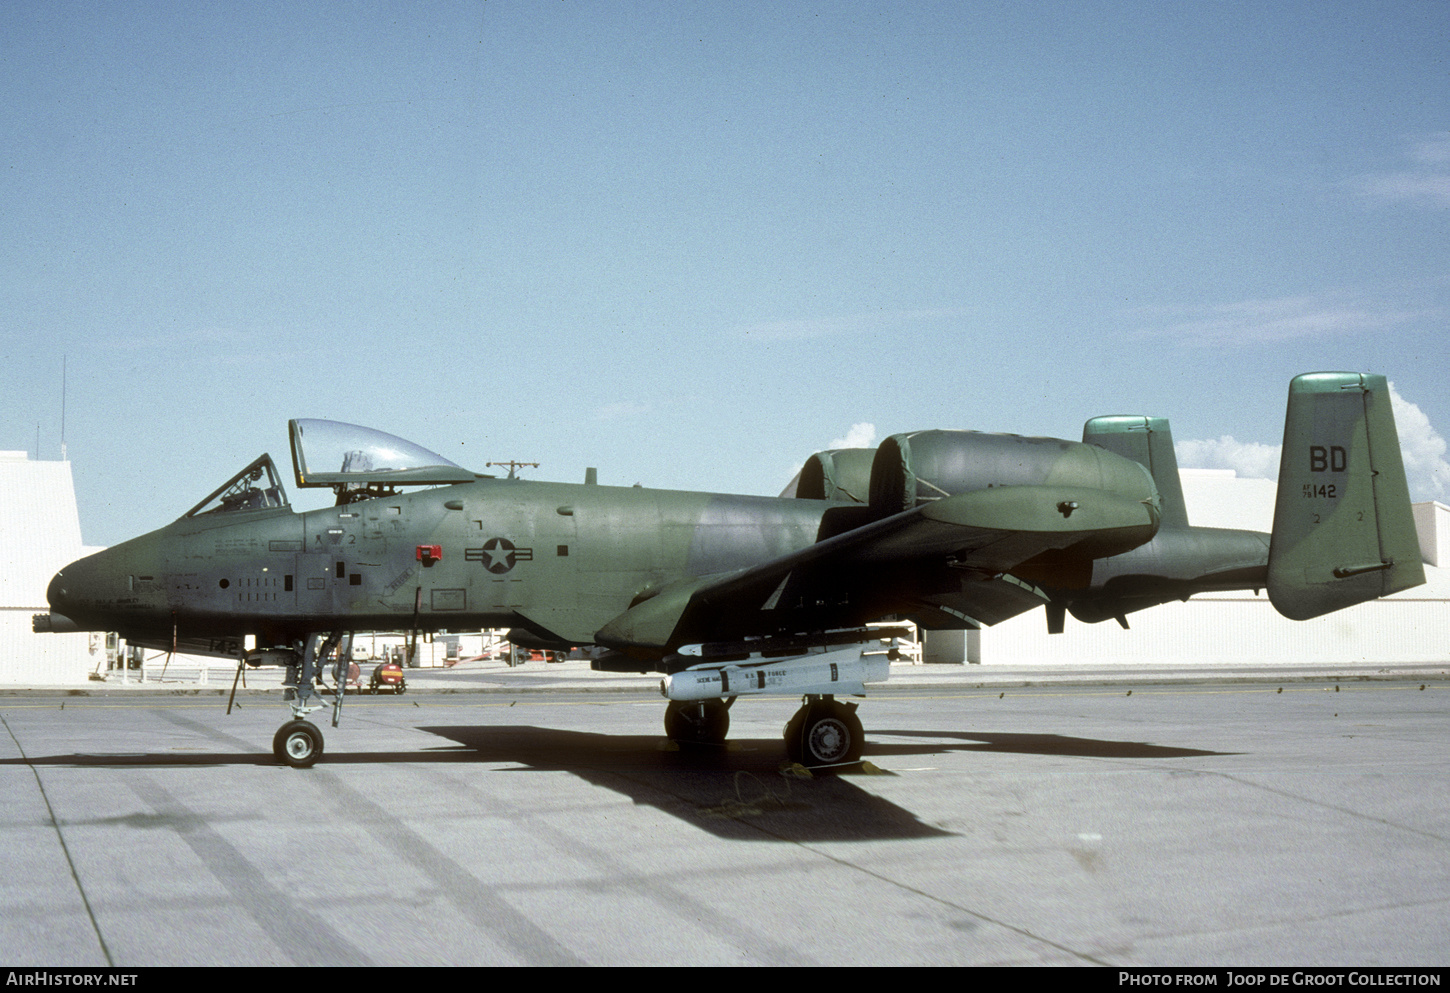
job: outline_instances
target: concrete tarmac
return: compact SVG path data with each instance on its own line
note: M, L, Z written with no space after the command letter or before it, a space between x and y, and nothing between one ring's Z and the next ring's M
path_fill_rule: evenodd
M270 754L271 735L290 714L254 674L228 717L225 686L9 692L0 701L0 965L831 965L1436 966L1450 962L1450 683L1445 666L1100 669L898 666L890 683L861 703L867 764L832 775L805 776L787 766L780 733L797 700L739 699L725 748L681 753L663 739L658 678L589 674L580 663L410 672L408 694L346 700L339 729L318 712L327 752L312 770L282 768Z

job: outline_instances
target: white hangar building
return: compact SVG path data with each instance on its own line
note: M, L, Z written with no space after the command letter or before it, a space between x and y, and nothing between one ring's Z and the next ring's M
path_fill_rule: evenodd
M0 686L85 684L98 661L104 661L104 633L34 634L31 628L32 615L49 611L45 590L54 574L70 562L99 549L83 547L70 463L66 461L32 461L24 451L0 451Z

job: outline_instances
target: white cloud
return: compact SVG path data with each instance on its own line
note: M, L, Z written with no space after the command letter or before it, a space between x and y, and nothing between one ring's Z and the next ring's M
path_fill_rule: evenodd
M734 334L764 342L787 342L832 336L881 332L900 328L920 323L961 316L965 311L958 309L922 309L916 310L875 311L859 314L820 318L785 320L755 324L737 329Z
M623 401L607 404L602 404L594 409L593 416L595 420L607 421L628 419L632 419L650 412L651 408L648 404L629 401Z
M1444 500L1450 493L1450 463L1446 460L1447 442L1431 425L1429 419L1418 406L1403 399L1398 393L1393 383L1389 383L1390 393L1407 479L1413 500L1420 501L1429 499Z
M740 329L738 333L744 337L771 342L784 342L811 339L833 335L854 330L847 321L834 321L826 319L814 320L801 319L762 323Z
M1254 299L1219 305L1167 318L1161 330L1191 345L1254 344L1314 337L1375 333L1422 316L1420 312L1405 310L1383 301L1355 297L1342 293L1327 293L1269 299Z
M1429 166L1450 166L1450 131L1433 133L1418 141L1411 153L1411 157L1421 164Z
M1450 207L1450 174L1441 174L1406 172L1397 172L1366 177L1361 188L1365 194L1383 199L1406 202L1420 202L1437 207Z
M1361 194L1383 200L1426 205L1437 208L1450 207L1450 132L1436 132L1415 140L1406 155L1413 165L1407 169L1361 176L1356 184Z
M1425 414L1418 406L1403 399L1390 382L1390 396L1400 443L1402 458L1412 501L1445 500L1450 493L1450 463L1447 459L1447 441L1434 428ZM1230 435L1213 440L1189 440L1175 443L1175 451L1181 468L1234 469L1242 478L1277 478L1280 446L1238 441Z
M856 448L865 448L874 447L876 443L876 430L874 424L862 422L852 425L844 437L833 440L827 445L827 449Z
M1241 477L1277 479L1281 446L1269 445L1256 442L1241 442L1230 436L1226 435L1214 440L1190 440L1175 443L1175 451L1181 468L1232 469Z

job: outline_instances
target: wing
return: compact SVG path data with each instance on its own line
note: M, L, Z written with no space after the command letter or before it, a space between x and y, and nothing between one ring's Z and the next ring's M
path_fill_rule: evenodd
M891 613L914 616L929 627L969 627L994 624L1047 601L1037 582L1063 588L1088 584L1093 559L1125 552L1151 539L1159 524L1155 506L1104 490L1057 486L996 487L947 497L822 540L804 549L734 573L694 578L668 586L614 619L597 633L598 643L626 649L666 651L688 644L783 632L815 631L857 625Z

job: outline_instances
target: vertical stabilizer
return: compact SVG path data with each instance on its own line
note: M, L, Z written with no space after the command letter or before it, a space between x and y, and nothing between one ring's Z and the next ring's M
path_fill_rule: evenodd
M1093 418L1084 425L1083 442L1102 448L1137 462L1147 468L1159 492L1161 501L1161 524L1165 527L1188 526L1188 518L1169 423L1166 418L1131 415L1114 415Z
M1268 595L1278 611L1288 618L1303 620L1422 584L1425 580L1387 383L1384 376L1354 373L1316 373L1297 376L1290 385L1268 570Z

